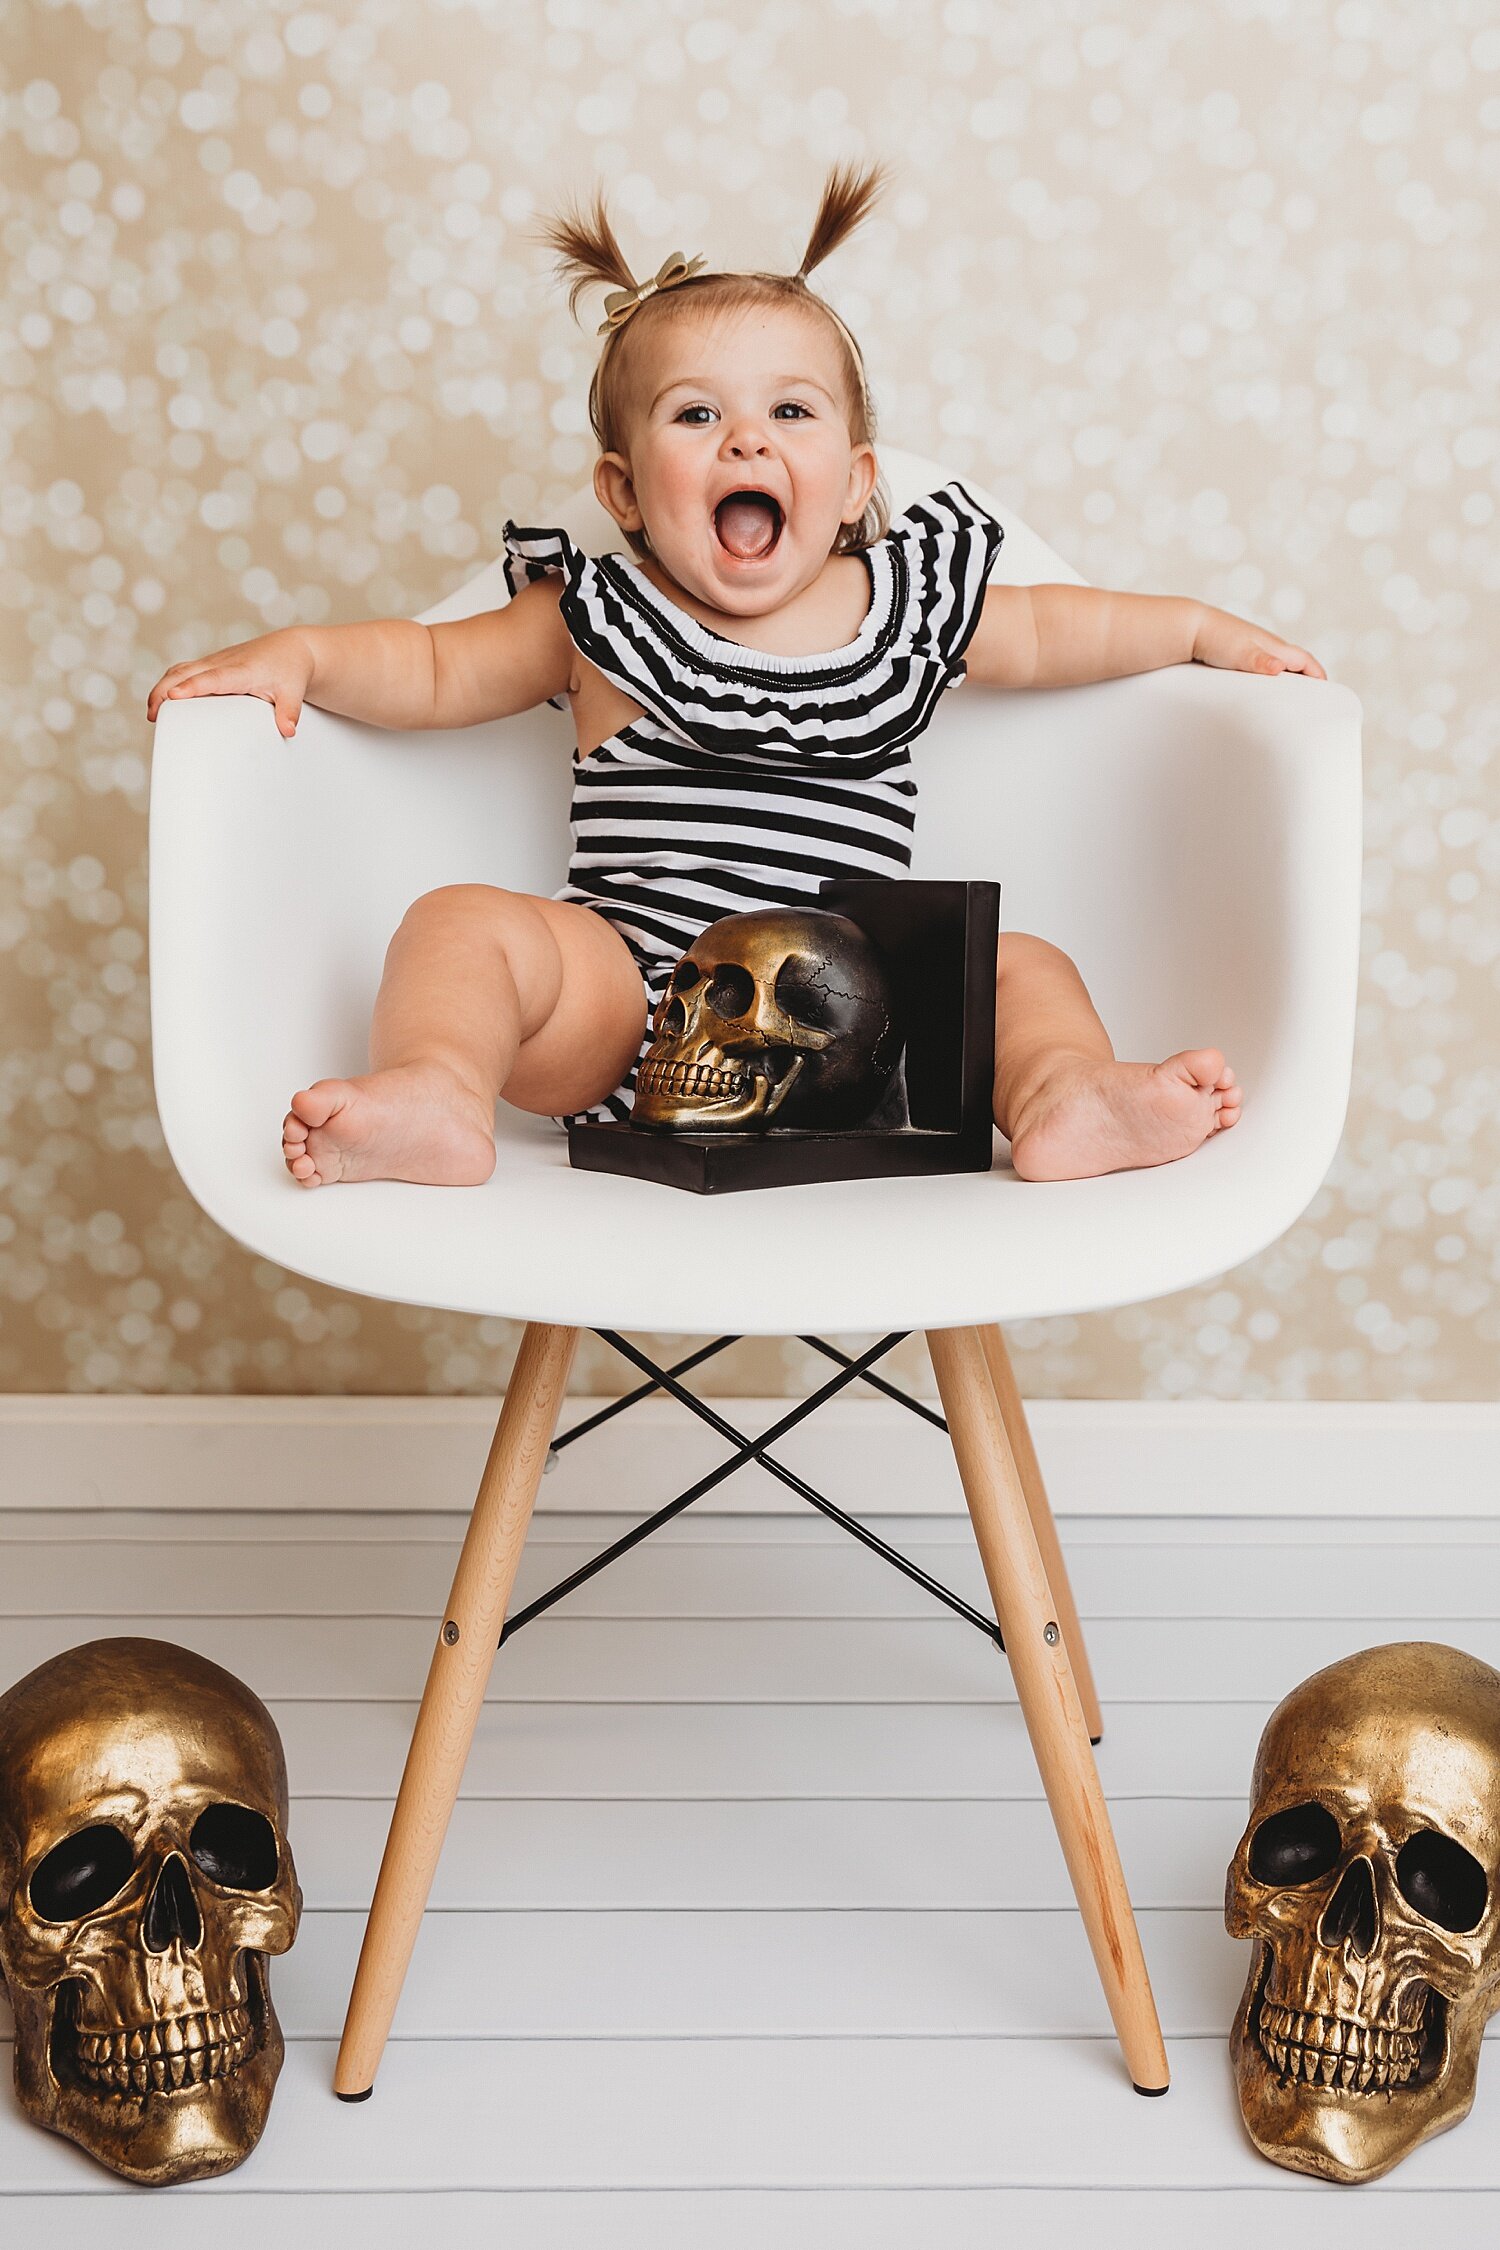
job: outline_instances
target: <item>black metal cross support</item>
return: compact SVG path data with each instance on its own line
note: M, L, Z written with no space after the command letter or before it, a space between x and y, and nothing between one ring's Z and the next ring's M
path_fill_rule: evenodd
M944 1418L869 1370L905 1338L906 1332L892 1332L856 1358L813 1336L799 1339L836 1362L840 1371L757 1437L748 1437L682 1384L680 1376L739 1339L723 1336L665 1370L614 1331L597 1330L597 1335L649 1378L645 1383L593 1414L554 1441L553 1453L660 1389L671 1396L736 1448L729 1458L558 1583L506 1619L500 1637L501 1646L519 1630L655 1532L752 1459L875 1554L979 1630L1003 1652L1004 1644L998 1624L921 1568L775 1458L768 1448L851 1384L862 1379L940 1429L948 1428Z

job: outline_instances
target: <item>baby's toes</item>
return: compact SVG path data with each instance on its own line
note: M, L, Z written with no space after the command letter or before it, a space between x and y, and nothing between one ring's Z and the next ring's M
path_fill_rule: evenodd
M348 1081L328 1079L316 1082L312 1087L294 1093L288 1122L295 1121L305 1130L323 1127L335 1113L346 1105L350 1097L351 1089Z
M1242 1101L1239 1089L1235 1087L1220 1097L1213 1129L1217 1131L1227 1130L1237 1122L1241 1113Z
M1168 1058L1159 1068L1164 1074L1170 1074L1195 1091L1207 1093L1214 1090L1225 1065L1225 1058L1218 1049L1183 1050Z
M319 1184L318 1168L308 1149L309 1126L293 1111L289 1111L283 1122L282 1140L283 1156L287 1169L300 1184L308 1185Z

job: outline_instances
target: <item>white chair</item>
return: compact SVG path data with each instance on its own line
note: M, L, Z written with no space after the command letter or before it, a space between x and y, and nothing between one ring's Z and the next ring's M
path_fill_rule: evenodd
M921 792L914 875L1003 881L1003 922L1050 937L1077 959L1120 1054L1144 1059L1209 1041L1226 1049L1247 1091L1242 1122L1179 1164L1047 1186L1018 1182L1002 1156L988 1175L854 1182L706 1198L619 1177L571 1172L560 1130L500 1106L497 1169L485 1187L457 1190L387 1182L306 1193L284 1171L277 1129L291 1091L316 1077L365 1069L368 1020L387 940L414 896L464 880L547 894L565 874L571 735L566 716L549 709L459 732L406 738L307 708L290 743L257 699L167 702L157 722L151 814L151 960L156 1084L164 1135L187 1187L218 1224L265 1259L342 1290L528 1323L439 1635L365 1938L335 2083L352 2100L371 2090L456 1795L579 1329L774 1334L924 1330L1015 1684L1132 2080L1142 2092L1166 2089L1166 2056L1090 1745L1100 1726L1082 1638L998 1322L1120 1305L1191 1287L1264 1249L1305 1209L1335 1152L1348 1094L1356 980L1360 845L1359 703L1347 689L1287 674L1271 680L1186 667L1072 690L1003 695L967 684L946 696L917 753ZM1030 583L1078 576L982 493L1007 527L996 578ZM888 448L882 455L897 510L951 472ZM497 563L425 616L431 623L500 604L506 589ZM588 492L560 520L595 553L619 540Z

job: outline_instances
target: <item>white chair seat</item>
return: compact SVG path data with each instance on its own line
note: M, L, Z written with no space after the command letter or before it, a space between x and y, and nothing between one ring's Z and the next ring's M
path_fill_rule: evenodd
M460 732L400 736L306 708L295 741L280 740L268 705L248 698L166 703L157 722L151 829L153 1023L158 1101L168 1145L191 1194L224 1229L256 1253L306 1277L373 1297L550 1323L683 1333L858 1332L967 1325L1123 1304L1194 1285L1250 1257L1283 1232L1313 1196L1336 1149L1348 1090L1357 962L1360 834L1359 705L1348 689L1289 675L1269 680L1186 667L1073 690L1008 696L967 683L948 694L916 754L921 793L914 874L1002 881L1002 924L1049 936L1077 959L1121 1055L1153 1060L1184 1045L1222 1046L1247 1088L1242 1123L1180 1163L1097 1179L1040 1185L1016 1180L999 1141L991 1174L844 1183L709 1198L569 1168L561 1129L500 1107L497 1171L484 1188L446 1189L384 1182L306 1192L283 1169L278 1128L292 1091L315 1078L364 1070L369 1015L388 938L412 898L443 883L474 880L551 893L566 873L570 722L551 709ZM1022 526L1009 523L997 579L1076 577ZM896 506L946 480L936 464L885 453ZM466 614L504 598L494 565L429 616ZM561 519L598 552L604 520L588 496Z

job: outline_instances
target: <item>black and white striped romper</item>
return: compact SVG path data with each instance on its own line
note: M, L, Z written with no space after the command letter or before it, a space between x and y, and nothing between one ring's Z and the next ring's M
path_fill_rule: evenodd
M719 635L667 599L629 557L615 553L591 559L562 530L504 527L510 590L556 572L566 579L560 611L577 649L644 711L574 766L570 879L554 896L597 909L618 929L639 965L653 1016L673 967L701 930L724 915L765 906L814 904L821 880L835 876L894 877L909 868L918 792L908 747L927 725L941 693L965 677L963 654L981 615L985 586L1003 537L1001 526L955 481L914 503L863 556L871 581L871 606L855 639L824 655L788 656L748 648ZM600 1121L628 1117L639 1058L620 1089L581 1114Z

